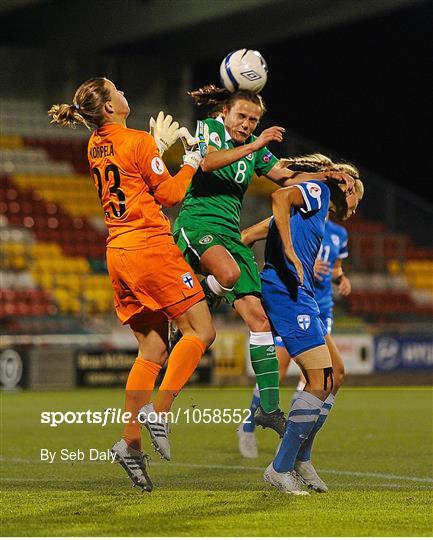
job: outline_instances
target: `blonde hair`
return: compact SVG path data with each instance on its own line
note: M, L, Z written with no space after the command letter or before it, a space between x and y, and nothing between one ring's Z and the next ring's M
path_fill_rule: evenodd
M52 118L51 122L59 125L65 127L75 128L79 125L83 125L90 130L99 127L104 123L103 108L106 102L110 100L110 90L105 85L107 79L103 77L99 77L90 79L83 83L76 91L74 95L72 104L57 104L52 106L48 112Z
M341 172L349 174L355 181L354 185L354 189L355 193L359 200L362 200L364 193L364 187L363 183L360 178L360 174L358 168L353 165L353 164L345 162L340 162L333 164L331 171Z
M313 173L318 172L339 172L349 174L354 180L354 191L358 199L361 200L364 194L364 188L363 183L359 177L359 171L353 164L345 162L340 162L334 163L328 156L318 153L290 158L284 158L279 160L278 165L281 167L286 167L295 173L294 177L296 178L296 173L305 172L309 172ZM335 212L337 219L342 219L347 210L346 198L341 189L337 188L338 182L331 177L326 182L331 191L331 197L336 207Z
M359 178L355 178L355 183L354 187L355 193L360 201L363 198L364 194L364 187L363 183Z
M281 167L285 167L295 172L322 172L330 170L333 165L334 165L331 159L324 155L319 153L314 153L303 156L299 156L291 158L283 158L279 160L278 165Z
M340 172L348 174L355 180L354 188L355 192L359 199L362 199L364 192L364 188L363 183L360 178L360 174L358 168L353 164L346 162L339 162L335 163L328 157L323 154L317 153L290 158L283 158L278 161L278 166L287 168L295 172Z

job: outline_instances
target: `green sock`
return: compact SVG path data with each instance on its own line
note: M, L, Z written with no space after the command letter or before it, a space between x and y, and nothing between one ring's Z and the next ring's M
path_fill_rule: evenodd
M263 410L267 413L273 412L279 408L279 372L274 343L271 332L251 332L250 343L250 353L252 366L256 375L256 379L260 394L260 404Z

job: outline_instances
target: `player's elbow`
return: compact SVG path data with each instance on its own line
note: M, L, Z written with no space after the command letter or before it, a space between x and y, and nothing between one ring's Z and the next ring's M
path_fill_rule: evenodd
M173 207L177 204L182 201L185 195L185 191L177 190L172 190L162 193L155 193L155 198L159 204L167 208Z
M169 197L164 196L164 197L159 196L155 196L155 200L161 205L166 208L168 208L172 207L178 203L179 201Z
M202 172L207 173L213 172L218 167L213 166L211 162L212 161L207 158L209 157L205 157L201 162L200 167L202 171Z
M272 204L272 205L281 204L283 201L287 196L287 192L284 188L280 188L275 191L271 194Z
M203 173L207 173L212 172L212 170L203 160L200 165L200 168Z

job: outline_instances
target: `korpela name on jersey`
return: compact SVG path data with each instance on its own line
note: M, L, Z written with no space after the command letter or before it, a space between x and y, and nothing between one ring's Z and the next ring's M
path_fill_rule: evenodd
M105 157L114 156L114 149L112 144L108 145L96 146L92 148L91 147L90 154L92 158L98 158Z

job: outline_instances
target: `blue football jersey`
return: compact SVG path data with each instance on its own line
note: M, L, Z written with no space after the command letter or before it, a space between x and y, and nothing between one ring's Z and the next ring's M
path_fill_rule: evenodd
M303 208L292 208L290 219L291 236L295 252L302 263L304 272L304 281L302 287L310 296L314 297L315 290L314 269L314 263L320 248L324 234L327 214L329 209L330 191L327 185L321 182L309 181L296 186L302 193L305 203ZM284 285L289 291L295 295L298 287L297 276L294 265L286 258L283 246L276 224L272 218L269 227L269 231L265 251L265 264L262 274L263 279Z
M323 281L316 280L315 285L315 297L321 313L333 308L332 274L332 270L337 260L348 257L348 234L346 229L342 226L328 220L326 224L323 240L317 257L329 263L331 271L329 274L323 276Z

